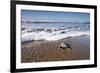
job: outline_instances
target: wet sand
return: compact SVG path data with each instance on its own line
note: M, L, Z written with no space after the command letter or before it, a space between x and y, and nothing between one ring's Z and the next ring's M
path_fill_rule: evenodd
M74 37L70 38L72 37L67 38L57 41L46 41L42 40L38 41L31 41L22 43L21 48L21 62L23 63L36 62L40 62L55 61L60 61L75 60L83 60L90 59L90 41L89 36L85 36L86 35L82 36ZM61 42L66 42L70 44L72 48L72 50L67 49L63 49L59 47L59 46Z

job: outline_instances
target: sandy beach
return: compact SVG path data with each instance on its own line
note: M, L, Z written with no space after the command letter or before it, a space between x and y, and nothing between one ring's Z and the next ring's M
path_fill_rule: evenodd
M61 61L76 60L85 60L90 58L90 37L88 36L82 35L84 36L72 37L66 38L56 41L46 41L42 40L36 41L31 41L22 43L21 48L21 62L23 63L36 62L40 62L55 61ZM72 50L63 49L58 46L62 43L60 42L66 42L70 44L72 48Z

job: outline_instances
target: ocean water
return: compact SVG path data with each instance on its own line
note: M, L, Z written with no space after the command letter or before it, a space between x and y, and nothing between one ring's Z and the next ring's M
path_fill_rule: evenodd
M22 34L21 39L22 37L22 42L34 40L41 40L54 41L70 37L80 36L85 35L90 35L90 24L86 22L82 23L74 22L33 22L35 23L31 22L32 23L28 22L22 22L21 27L21 32Z

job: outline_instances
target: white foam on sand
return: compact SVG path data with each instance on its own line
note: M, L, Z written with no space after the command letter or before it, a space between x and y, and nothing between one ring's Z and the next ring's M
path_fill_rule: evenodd
M63 31L55 31L51 32L43 31L36 32L38 31L30 32L26 32L23 34L22 35L22 42L36 40L42 40L53 41L63 39L68 37L72 37L84 35L89 35L90 34L89 31L74 31L66 32L69 30L65 30L64 33L60 33Z

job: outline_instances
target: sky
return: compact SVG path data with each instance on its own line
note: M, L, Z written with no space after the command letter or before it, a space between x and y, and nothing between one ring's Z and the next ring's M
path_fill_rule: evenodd
M84 13L80 12L82 13L78 12L67 12L53 11L46 11L32 10L21 10L21 20L23 21L27 20L25 21L37 21L35 22L39 21L43 22L41 21L46 21L51 22L49 21L54 22L89 22L90 20L90 13Z

